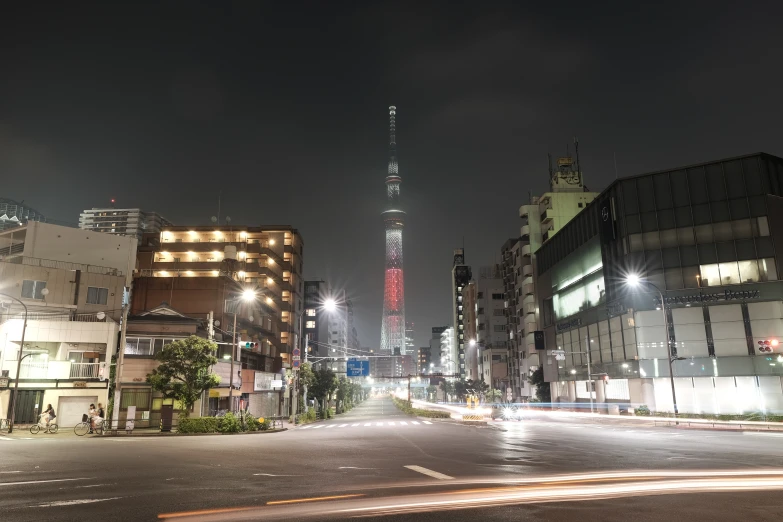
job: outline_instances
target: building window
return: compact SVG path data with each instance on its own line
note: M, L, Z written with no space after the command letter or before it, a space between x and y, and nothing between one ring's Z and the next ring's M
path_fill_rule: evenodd
M21 297L30 299L43 300L44 296L42 292L46 287L46 281L28 280L23 280L22 291Z
M125 389L122 393L120 409L127 410L128 406L135 406L138 411L149 411L150 407L151 389Z
M108 288L92 287L88 287L87 298L87 304L93 304L106 305L108 300Z
M316 315L316 310L314 309L306 309L306 315L310 317L315 317Z
M583 203L581 202L578 203L578 208L583 208Z
M492 295L492 299L495 300L503 300L503 294L501 293L493 293Z
M306 321L306 328L309 329L314 329L316 326L316 322L313 320L308 320L310 321Z

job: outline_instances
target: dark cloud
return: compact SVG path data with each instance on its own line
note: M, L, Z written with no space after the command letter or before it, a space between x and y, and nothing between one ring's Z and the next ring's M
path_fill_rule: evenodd
M600 190L615 177L615 155L620 176L758 150L780 154L782 50L778 4L662 3L509 3L379 4L292 6L222 2L118 5L111 3L53 4L45 9L16 4L0 20L0 174L3 196L19 199L58 219L76 222L80 209L104 204L113 196L122 204L159 210L178 223L208 223L221 192L225 211L238 223L291 223L304 233L306 276L331 279L356 301L362 343L375 346L379 342L384 242L380 212L383 207L388 105L398 106L398 137L403 196L408 213L405 245L407 316L417 323L417 346L427 341L429 327L449 322L451 250L465 244L469 264L493 263L504 240L519 231L518 206L546 188L546 153L561 154L576 134L589 187Z

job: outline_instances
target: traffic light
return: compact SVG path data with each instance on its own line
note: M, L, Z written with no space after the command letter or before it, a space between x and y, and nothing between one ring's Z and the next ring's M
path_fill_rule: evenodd
M244 343L244 347L245 349L249 349L251 350L258 347L258 343L256 342L246 342Z
M774 348L777 348L779 344L779 339L766 339L758 341L759 347L759 351L763 353L765 352L770 353L768 352L773 352Z

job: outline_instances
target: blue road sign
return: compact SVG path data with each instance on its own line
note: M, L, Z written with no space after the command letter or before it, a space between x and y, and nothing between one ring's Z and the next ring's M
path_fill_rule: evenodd
M347 377L356 377L369 376L370 372L370 364L368 360L348 359L347 362Z

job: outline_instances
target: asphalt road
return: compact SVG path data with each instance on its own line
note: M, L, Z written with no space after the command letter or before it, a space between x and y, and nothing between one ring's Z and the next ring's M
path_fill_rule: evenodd
M442 421L427 421L400 414L388 398L369 400L345 416L279 433L226 436L79 438L62 434L22 438L0 436L0 521L80 520L97 515L112 520L154 520L160 516L177 520L339 519L385 514L392 520L473 520L477 515L487 520L689 520L783 520L783 434L747 434L590 423L544 414L524 421L477 427Z

